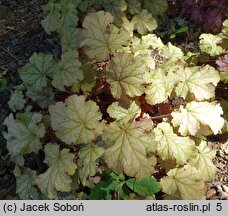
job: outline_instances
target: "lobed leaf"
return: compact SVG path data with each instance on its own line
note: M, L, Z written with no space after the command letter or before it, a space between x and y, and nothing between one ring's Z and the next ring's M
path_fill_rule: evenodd
M110 168L114 171L118 173L125 173L129 176L139 178L145 178L150 176L154 171L153 164L154 166L154 161L151 161L147 156L146 150L147 146L151 145L151 141L152 139L150 134L145 133L143 129L140 129L140 127L133 123L129 123L125 125L116 122L112 122L103 130L102 136L105 142L108 147L104 155L105 160Z
M135 28L138 32L139 33L143 35L147 33L149 32L147 31L152 31L156 29L157 27L157 23L155 19L152 16L147 10L142 10L141 12L133 17L131 22L134 23Z
M102 156L104 152L104 149L95 145L91 144L87 144L89 145L85 145L80 151L79 154L79 158L77 163L79 171L79 176L83 185L85 186L86 184L87 178L90 177L94 176L96 173L98 168L97 165L96 160Z
M43 109L48 107L49 105L54 104L54 93L52 87L48 85L47 87L42 89L43 90L35 90L31 88L28 89L26 93L26 96L30 98L39 105Z
M37 175L36 176L36 172L30 169L26 169L24 174L19 176L16 176L16 193L19 195L20 199L27 200L31 200L31 199L35 200L39 199L39 195L37 189L35 188Z
M137 118L140 115L141 111L140 107L133 101L130 105L128 109L122 108L124 107L119 106L119 103L117 102L112 103L108 108L107 111L110 116L111 117L116 119L116 121L121 121L125 123L129 122L129 120Z
M42 89L43 88L47 86L48 78L50 76L56 71L56 66L52 61L52 56L41 53L37 54L38 53L34 53L30 58L28 63L19 70L19 73L20 77L28 88L32 88L37 91L41 91Z
M200 38L199 47L201 51L206 53L212 56L214 56L222 54L224 51L222 47L218 45L222 42L222 38L218 35L208 34L201 34L199 40Z
M25 107L26 99L24 99L24 96L22 91L20 90L15 90L11 95L10 100L8 102L9 108L14 112L18 111L16 110L21 110Z
M58 3L54 3L53 1L49 1L44 7L44 10L47 14L43 20L41 20L41 24L45 31L49 34L54 31L58 31L56 30L59 29L60 25L60 19L61 15L60 11L61 9L61 5Z
M85 101L85 96L81 96L73 95L66 99L65 103L59 102L49 107L49 111L51 116L51 123L52 127L56 132L57 137L68 144L72 144L89 143L99 135L101 134L100 128L101 126L99 121L101 120L101 114L97 105L92 101Z
M101 61L107 59L110 53L122 47L122 45L126 44L128 39L128 34L125 33L127 32L122 32L114 28L109 32L111 33L107 33L108 27L114 20L114 18L109 12L99 11L94 13L89 13L85 18L83 22L83 26L84 28L82 32L82 36L83 40L80 45L80 46L85 48L84 49L85 53L91 58L96 58L96 60Z
M140 195L145 197L149 196L153 196L153 195L161 190L160 184L153 178L147 178L137 179L131 178L126 181L126 185L135 192Z
M195 149L195 142L188 137L184 137L178 136L173 132L173 129L169 123L163 122L158 124L156 128L154 130L155 135L155 139L154 139L157 144L157 149L158 153L162 160L176 159L175 160L178 165L182 165L186 163L188 159L192 156L192 154Z
M167 176L162 178L160 182L163 192L176 198L187 200L198 200L205 199L205 195L204 184L200 177L199 173L195 167L192 167L188 165L186 165L182 168L177 168L170 170L167 174Z
M107 66L106 70L108 71L107 76L107 81L110 83L111 87L111 91L114 97L119 99L122 95L126 94L132 97L141 95L144 91L143 82L143 76L145 68L145 66L144 61L139 58L134 58L132 54L128 53L118 53L111 61Z
M148 82L148 86L147 86L145 91L146 95L145 99L149 104L154 105L160 103L165 102L171 94L173 90L175 84L177 80L177 78L175 74L171 72L170 72L166 75L164 71L162 69L159 69L152 71L146 75L144 79L147 84Z
M62 59L61 60L58 64L58 68L56 72L53 75L52 85L56 88L63 91L65 86L68 87L73 85L73 83L76 83L82 80L83 80L83 72L80 67L81 67L81 63L78 58L78 52L74 50L66 52L62 55Z
M188 93L193 93L196 98L196 99L200 101L205 99L209 99L215 96L215 87L219 81L220 79L218 71L217 71L212 67L208 65L207 65L203 67L190 67L183 69L177 71L176 73L178 77L178 84L176 88L175 89L177 95L184 98L185 99Z
M185 108L181 107L180 106L180 111L178 111L172 112L172 123L175 127L179 126L178 132L182 135L196 135L197 131L199 131L202 126L205 125L209 126L215 135L216 134L222 129L224 122L224 120L220 115L224 114L223 113L222 109L219 104L212 103L206 102L197 102L193 101L189 103L188 103Z
M167 0L144 0L144 8L148 10L148 11L152 13L153 17L154 16L162 15L168 8Z
M127 8L132 15L137 14L141 11L141 2L138 0L126 0L127 4Z
M76 50L79 46L79 41L81 40L80 37L80 30L77 28L69 27L65 29L61 37L61 45L63 53L71 50Z
M64 149L60 151L58 145L56 144L49 143L45 145L44 153L45 151L45 159L44 161L49 167L46 171L38 176L37 183L38 186L42 192L43 193L48 196L49 199L54 199L58 198L57 193L58 191L65 192L69 192L71 189L71 183L72 181L70 176L71 176L75 173L76 165L73 161L74 155L70 153L69 154L69 149Z
M21 114L17 114L16 120L11 113L5 120L3 124L7 126L8 131L9 132L4 134L5 139L7 139L7 148L13 160L16 161L19 154L25 154L30 153L32 152L37 153L40 148L41 150L42 144L40 140L44 135L45 133L45 128L43 124L41 123L42 117L42 115L38 113L19 113Z
M201 141L201 143L196 147L198 151L196 155L189 160L189 164L194 167L200 172L202 177L204 180L205 181L209 181L213 180L214 177L217 170L216 166L213 164L212 159L214 159L216 152L217 151L209 149L206 142L205 141Z

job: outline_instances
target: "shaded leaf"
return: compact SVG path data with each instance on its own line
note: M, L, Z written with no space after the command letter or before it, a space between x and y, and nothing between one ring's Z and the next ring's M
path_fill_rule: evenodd
M16 110L21 110L25 107L26 99L24 99L24 96L22 91L20 90L15 90L11 95L10 100L8 102L9 108L14 112L18 111Z
M36 180L37 176L35 171L28 169L26 169L25 173L22 175L16 176L16 193L19 195L20 199L27 200L31 200L31 199L35 200L39 199L39 195L37 189L35 188L36 182Z
M153 196L153 195L161 190L160 184L153 178L147 178L137 179L131 178L126 181L126 185L135 192L140 195L145 197L148 196Z
M61 5L58 3L54 3L53 1L49 1L43 8L44 8L44 10L47 14L43 20L41 20L41 24L45 31L49 34L54 31L58 31L57 30L60 26L60 21L61 13L60 15Z
M30 153L32 152L37 153L40 148L41 150L42 144L40 140L44 135L45 133L45 128L43 124L41 123L42 117L42 115L38 113L20 113L22 114L17 114L16 120L11 113L5 120L3 124L7 126L8 133L3 134L6 140L7 138L7 148L13 160L16 160L16 157L20 154L25 154Z
M79 92L81 88L82 91L91 91L94 86L95 86L97 77L97 71L93 69L89 63L86 63L81 66L81 69L83 72L84 79L78 82L79 83L74 83L72 86L72 91L77 92Z
M48 107L49 105L54 104L54 93L51 87L48 85L47 87L42 89L43 90L35 90L31 88L28 89L26 93L26 96L30 98L39 105L43 109Z
M53 59L51 55L47 55L42 53L36 54L38 53L34 53L30 58L28 63L19 70L19 73L20 77L28 88L30 87L38 91L42 90L42 88L47 86L48 79L47 77L52 75L56 70L56 65L52 63L52 59Z
M127 9L127 5L125 1L123 0L101 0L101 5L104 7L105 11L109 11L114 17L119 18L122 11L125 11Z
M161 15L166 11L168 7L167 0L144 0L144 8L148 10L148 11L152 13L153 16Z
M157 27L157 23L155 19L152 16L147 10L142 10L139 14L135 15L132 19L131 22L134 23L135 27L135 28L138 32L139 33L144 35L145 34L149 32L147 31L152 31L156 29Z
M52 85L58 89L63 91L65 86L67 87L72 86L73 83L77 83L79 81L83 79L83 72L80 67L81 67L81 63L78 58L78 52L74 50L66 52L62 56L62 58L59 64L58 63L58 68L56 72L53 74L53 78Z
M132 15L137 14L141 11L141 4L140 0L126 0L127 4L127 7L129 11Z
M71 27L67 28L66 28L63 33L61 37L61 41L62 51L65 52L72 50L74 50L78 48L79 46L80 37L79 34L79 29Z

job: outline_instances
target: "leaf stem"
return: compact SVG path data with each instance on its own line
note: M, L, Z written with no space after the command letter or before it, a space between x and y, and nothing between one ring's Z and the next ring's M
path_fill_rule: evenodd
M171 113L167 114L164 114L164 115L149 117L152 119L158 119L168 117L172 116L171 115Z
M23 65L23 62L22 62L14 55L8 50L2 46L0 44L0 48L6 52L12 57L20 64Z

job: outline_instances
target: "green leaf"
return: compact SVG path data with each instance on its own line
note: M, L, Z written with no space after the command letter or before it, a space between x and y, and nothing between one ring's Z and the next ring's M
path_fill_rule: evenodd
M58 63L58 68L56 72L53 74L53 78L52 85L56 88L62 91L63 91L65 86L67 87L72 86L73 83L77 83L79 81L83 79L83 72L80 67L81 67L81 63L78 58L78 53L76 50L72 50L67 52L62 55L62 58L59 64Z
M87 62L81 66L82 72L83 70L84 79L80 81L78 82L80 83L74 83L72 87L72 91L77 92L81 91L80 90L80 89L84 91L91 91L94 86L95 86L97 77L97 70L96 70L92 68L90 63Z
M35 102L43 109L48 107L49 105L54 104L54 94L53 90L49 84L47 87L42 89L43 90L35 90L31 88L28 89L26 93L26 96L30 98Z
M160 103L165 102L171 94L173 90L175 84L177 80L177 78L175 74L171 72L169 72L166 76L164 70L160 69L155 69L157 70L152 71L145 76L144 78L145 82L149 84L146 88L145 93L146 93L146 97L145 98L148 103L152 105L154 105Z
M16 110L21 110L25 107L26 99L24 99L24 96L21 90L16 90L12 93L14 94L11 94L10 100L8 102L9 108L14 112L18 111Z
M111 179L110 179L106 182L102 181L98 183L95 187L91 189L91 192L89 196L89 199L92 200L111 199L115 189L117 189L120 195L120 198L124 198L124 193L122 187L124 183L122 182L114 181Z
M127 4L127 7L129 11L132 15L137 14L141 11L141 4L140 0L126 0Z
M44 161L49 167L46 171L38 176L37 183L38 186L42 192L43 193L48 196L49 199L54 199L58 198L57 195L57 191L65 192L69 192L71 189L71 185L72 181L70 176L71 176L75 173L76 165L73 161L74 155L70 153L69 154L69 149L64 149L60 151L58 145L56 144L49 143L45 145L44 153L45 151L45 159Z
M177 34L184 33L188 31L188 26L184 26L182 27L178 29L177 29L175 33Z
M216 134L222 129L224 123L224 119L219 116L223 114L223 113L222 109L219 104L212 103L206 102L197 102L193 101L189 103L188 103L184 109L181 105L180 110L181 111L178 111L172 112L172 123L175 127L179 126L178 132L182 135L196 135L197 132L201 129L203 125L209 126L215 135Z
M45 31L49 34L51 34L51 32L56 31L60 26L60 21L61 13L60 15L61 5L58 3L54 3L53 1L49 1L43 8L44 8L45 13L47 13L47 14L43 20L42 19L41 24Z
M16 193L19 195L20 199L27 200L31 200L31 199L35 200L39 199L39 195L37 190L34 186L36 185L36 180L37 176L35 171L28 169L26 169L23 175L17 176L16 177Z
M62 0L61 5L61 11L60 26L61 30L64 30L65 27L76 27L79 19L77 15L77 11L73 3L69 2L69 1L65 3Z
M52 75L56 70L56 65L52 63L52 59L53 59L51 55L47 55L42 53L36 54L38 53L34 53L30 58L28 63L23 67L19 70L19 73L20 77L28 88L33 88L34 90L41 91L43 87L47 86L48 79L47 77Z
M199 40L200 38L199 47L203 53L204 52L210 55L210 56L214 56L222 54L224 51L222 47L218 45L222 42L222 38L218 35L208 34L201 34Z
M77 49L79 47L80 41L81 40L80 37L79 31L81 31L77 28L69 27L65 29L61 37L61 44L63 53L68 51Z
M122 12L126 10L127 9L127 5L125 1L123 0L101 0L101 5L104 7L105 11L109 11L113 16L117 18L120 17L121 13Z
M153 16L162 15L168 8L167 0L144 0L144 8L148 10L148 11L152 13Z
M68 144L72 144L89 143L99 135L101 134L101 126L100 121L102 116L97 105L92 101L85 101L85 96L81 96L73 95L66 99L65 103L59 102L49 107L49 111L51 116L51 123L52 127L56 132L57 137Z
M188 165L186 165L182 168L177 168L170 170L167 174L168 176L162 178L160 182L163 192L169 195L171 195L178 199L191 200L198 200L205 199L205 193L204 184L200 177L199 173L195 167L192 167Z
M228 83L228 72L221 72L220 75L221 80L226 84Z
M83 25L84 29L82 32L83 41L81 42L80 46L85 48L84 49L85 53L91 58L95 58L99 61L106 60L109 56L110 52L114 51L122 47L122 45L126 44L129 36L126 32L122 32L114 28L108 33L107 31L109 26L114 20L113 16L108 12L100 11L99 11L95 13L89 13L85 18L83 22Z
M104 152L104 149L95 145L91 144L89 144L85 146L80 150L79 155L78 163L79 174L81 181L84 186L86 185L87 178L95 175L97 171L97 165L96 160L102 156Z
M176 88L175 89L177 95L184 98L185 99L189 92L194 94L197 100L201 101L199 100L209 99L215 96L215 87L219 81L220 79L218 71L217 71L212 67L208 65L207 65L203 67L188 67L184 69L178 70L176 73L178 77L178 84Z
M122 26L122 27L127 33L128 31L128 33L130 36L131 38L133 36L134 24L135 23L130 22L127 17L122 17L122 23L123 21Z
M19 113L21 114L17 114L16 120L11 113L5 120L3 124L7 126L8 133L3 134L6 140L7 138L7 148L13 160L14 161L15 161L19 154L25 154L30 153L32 152L37 153L40 148L41 150L42 144L40 140L44 135L45 133L45 129L44 124L40 123L42 119L42 115L38 113Z
M139 179L131 178L126 181L126 185L132 190L138 194L145 197L148 196L153 196L153 194L159 192L161 189L160 184L153 178L145 178Z
M195 156L190 159L189 164L194 167L200 172L202 177L204 180L205 181L212 181L215 176L215 174L217 170L216 166L213 164L212 159L214 159L216 152L217 151L209 149L206 142L205 141L201 141L201 143L196 147L198 151L198 152Z
M134 23L135 27L135 28L138 32L139 33L143 35L147 33L149 32L147 31L152 31L156 29L157 27L157 23L155 19L152 16L147 10L142 10L140 14L138 14L133 17L131 22Z
M105 141L107 148L104 155L105 160L110 168L115 172L120 173L125 173L129 176L133 177L142 178L149 177L154 170L153 165L154 161L150 161L150 160L147 156L146 147L151 144L152 139L151 135L146 133L139 125L132 123L127 124L123 125L117 122L113 122L108 125L103 131L102 136Z
M78 7L78 9L85 13L86 12L88 12L90 8L91 8L94 3L94 0L82 0L84 1L80 1L80 3Z
M0 83L1 81L0 86L0 92L3 92L7 87L7 79L3 78L5 79L0 79Z
M155 141L157 144L157 149L158 153L162 160L176 159L175 160L178 165L182 165L186 163L188 159L192 156L192 154L195 149L195 142L188 137L184 137L178 136L173 132L173 129L169 123L163 122L158 124L156 128L154 129L155 137Z
M140 107L133 101L130 105L128 109L122 108L124 107L119 106L119 103L117 102L112 103L108 108L107 111L110 116L111 117L116 119L116 121L121 121L125 123L129 122L129 120L137 118L140 115L141 111Z
M124 53L122 54L118 53L111 61L107 66L106 70L108 71L107 75L107 79L111 86L111 91L114 97L119 99L122 95L126 94L130 96L130 97L139 96L144 92L143 80L143 76L145 67L144 61L140 58L134 58L132 54L128 53Z

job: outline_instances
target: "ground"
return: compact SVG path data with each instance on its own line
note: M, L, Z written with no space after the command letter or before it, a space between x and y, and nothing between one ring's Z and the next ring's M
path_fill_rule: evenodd
M47 0L0 0L0 73L6 73L6 77L8 82L7 89L0 94L0 199L17 199L16 192L16 183L13 173L14 165L10 160L6 147L6 142L1 133L6 129L2 124L5 118L10 112L7 103L10 97L10 93L13 87L14 86L20 84L20 81L17 70L20 66L26 63L31 55L35 52L39 52L50 53L57 56L59 55L60 49L59 42L55 34L50 36L45 33L40 24L42 17L42 6ZM217 175L214 180L206 184L207 190L206 195L207 199L228 199L228 140L227 142L228 135L226 134L221 136L221 135L209 137L209 147L218 150L214 162L218 169ZM227 100L228 87L221 83L220 83L216 91L217 97L222 98ZM196 43L192 42L187 45L185 40L183 47L191 49Z

